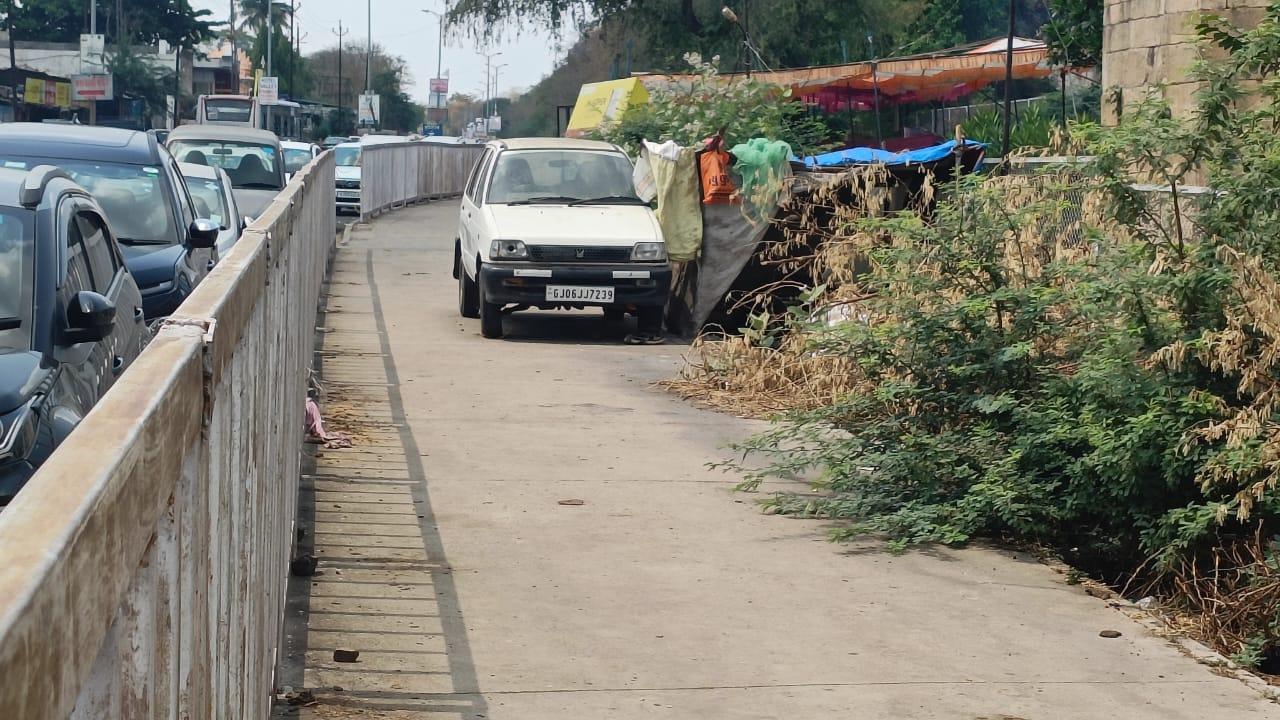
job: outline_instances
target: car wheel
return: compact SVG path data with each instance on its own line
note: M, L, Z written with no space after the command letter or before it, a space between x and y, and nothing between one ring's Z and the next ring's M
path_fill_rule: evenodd
M493 339L501 338L503 334L502 304L488 302L482 283L478 288L479 304L479 315L481 323L481 333L483 337Z
M603 308L605 322L611 324L618 324L624 322L626 311L625 307L618 305L610 305Z
M476 318L480 317L478 284L469 277L459 257L456 262L456 269L458 280L458 307L461 316L465 318Z

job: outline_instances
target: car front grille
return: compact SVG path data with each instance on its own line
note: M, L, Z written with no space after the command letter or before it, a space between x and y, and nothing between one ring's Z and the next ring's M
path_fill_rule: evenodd
M340 189L360 189L360 181L356 180L336 180L336 187Z
M531 260L535 262L594 263L625 263L631 260L632 247L587 247L565 246L548 246L530 245L529 250Z

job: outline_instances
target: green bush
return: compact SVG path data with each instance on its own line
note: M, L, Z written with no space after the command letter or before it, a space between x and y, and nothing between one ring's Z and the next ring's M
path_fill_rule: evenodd
M723 130L728 148L756 137L786 141L798 155L820 148L829 131L821 121L810 116L803 105L792 100L788 91L748 78L725 79L718 71L719 56L706 61L695 52L684 56L691 69L689 84L653 89L648 103L628 108L620 120L598 131L595 137L626 147L634 153L643 139L657 142L673 140L682 145L693 145Z
M872 534L901 547L916 543L959 543L982 535L1049 545L1086 569L1116 580L1138 571L1154 583L1238 546L1265 548L1255 571L1275 564L1274 528L1280 512L1280 208L1280 78L1280 3L1264 22L1245 32L1208 18L1201 32L1229 51L1228 59L1197 68L1205 87L1190 118L1175 120L1157 93L1127 110L1118 128L1081 127L1077 138L1096 159L1088 168L981 179L969 176L943 188L928 221L909 213L853 221L827 244L815 270L840 297L858 297L854 319L833 325L808 323L809 311L795 313L792 331L812 338L803 352L845 358L856 367L856 390L815 410L796 414L738 448L754 461L729 464L753 487L764 479L816 472L818 494L778 495L770 502L781 512L838 519L837 540ZM1226 650L1257 661L1276 641L1280 584L1271 579L1268 601L1231 619L1241 646ZM870 260L870 271L853 277L844 263L853 249ZM1190 180L1203 180L1214 192L1184 193ZM1240 102L1249 87L1257 102Z

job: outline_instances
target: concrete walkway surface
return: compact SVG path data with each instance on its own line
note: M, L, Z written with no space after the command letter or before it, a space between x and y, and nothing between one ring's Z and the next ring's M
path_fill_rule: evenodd
M750 496L731 492L736 479L705 467L725 456L724 445L762 426L691 407L651 385L677 371L684 346L625 347L596 313L520 313L509 318L507 340L483 340L476 321L459 318L451 266L457 205L447 202L406 208L358 228L336 257L318 354L325 386L325 419L356 437L353 450L320 450L304 480L301 521L319 559L318 576L292 581L283 683L314 693L315 705L278 708L278 717L492 718L502 720L689 718L1185 719L1280 718L1280 708L1237 681L1219 676L1034 560L983 549L918 551L895 557L876 545L852 549L827 543L822 524L762 515ZM356 663L334 662L334 649L360 650ZM1098 637L1107 628L1123 633L1117 640Z

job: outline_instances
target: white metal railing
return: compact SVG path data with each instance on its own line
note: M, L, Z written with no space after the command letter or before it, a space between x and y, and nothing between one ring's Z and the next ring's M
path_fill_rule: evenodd
M307 372L311 362L316 307L328 254L335 238L333 159L328 152L301 171L178 310L115 386L0 515L0 718L265 718L269 714L295 513Z
M411 202L460 195L463 191L468 174L483 150L483 145L459 145L424 142L370 144L363 146L361 156L361 216L368 218L385 210Z

